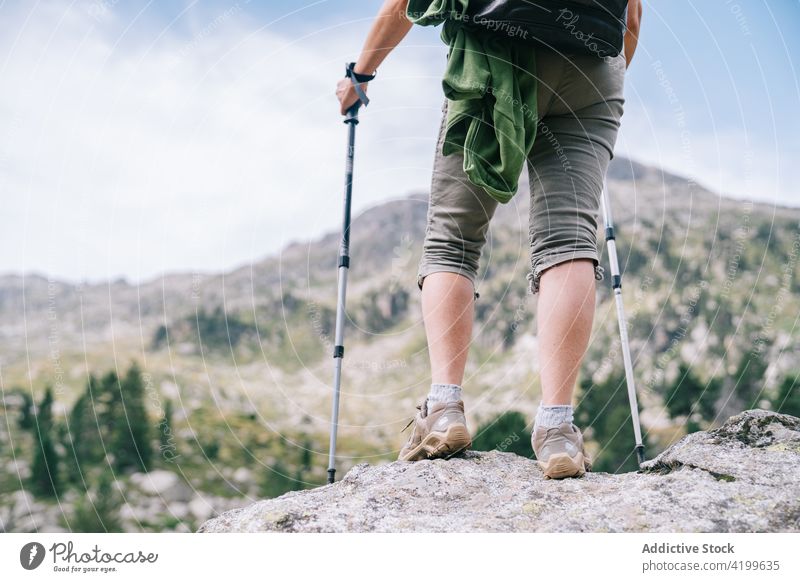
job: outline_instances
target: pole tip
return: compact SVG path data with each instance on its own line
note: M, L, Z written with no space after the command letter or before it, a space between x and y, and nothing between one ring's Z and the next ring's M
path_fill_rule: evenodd
M328 474L328 479L327 483L332 485L335 481L335 474L336 470L335 468L331 468L327 470Z
M640 467L645 461L645 452L644 445L637 445L636 448L636 452L638 463Z

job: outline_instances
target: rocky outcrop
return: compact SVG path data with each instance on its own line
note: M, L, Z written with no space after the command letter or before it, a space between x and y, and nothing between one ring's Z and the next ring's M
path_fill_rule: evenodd
M459 458L411 463L395 462L379 466L357 465L340 482L312 490L296 492L225 513L201 526L200 532L537 532L699 532L800 531L800 418L755 409L737 415L715 430L690 434L648 463L639 472L615 475L592 472L583 478L558 481L545 480L535 461L502 452L470 452Z

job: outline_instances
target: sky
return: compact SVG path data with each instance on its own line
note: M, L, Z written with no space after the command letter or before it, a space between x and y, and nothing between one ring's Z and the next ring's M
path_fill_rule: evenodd
M333 91L346 62L356 59L380 0L163 1L99 0L0 2L0 249L0 273L37 273L72 281L147 280L165 272L216 272L255 262L295 241L309 240L340 228L346 132ZM640 45L626 80L626 105L616 153L671 170L725 195L783 205L800 206L800 0L645 0ZM437 29L416 27L382 66L369 91L372 101L358 128L353 208L355 213L390 199L427 192L443 97L440 82L446 57Z

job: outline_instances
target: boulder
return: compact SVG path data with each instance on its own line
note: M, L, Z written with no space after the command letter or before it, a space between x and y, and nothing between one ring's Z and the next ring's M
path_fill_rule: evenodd
M340 482L306 491L294 492L223 513L200 526L202 532L800 532L800 418L754 409L731 418L718 429L690 434L635 472L620 474L592 473L577 479L547 480L534 460L503 452L469 452L453 459L355 466Z
M136 473L131 476L131 482L139 488L145 495L158 497L167 503L172 502L187 502L191 500L194 494L191 488L175 473L160 469L144 473Z

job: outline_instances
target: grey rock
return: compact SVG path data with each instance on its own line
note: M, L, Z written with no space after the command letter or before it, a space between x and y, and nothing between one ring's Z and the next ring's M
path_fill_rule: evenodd
M253 480L252 472L248 469L244 467L240 467L233 472L232 479L239 484L246 484L252 482Z
M642 471L616 475L593 472L580 479L546 480L533 460L502 452L473 452L448 460L397 462L377 466L357 465L338 483L282 496L223 513L201 525L199 532L640 532L800 532L800 418L755 409L735 416L715 431L692 433L643 466Z
M137 520L137 512L135 507L128 503L123 504L119 511L119 517L124 521L128 521L133 522Z
M214 507L205 499L198 495L188 503L188 508L190 513L200 520L206 520L214 514Z
M183 520L187 518L189 512L188 503L177 502L169 504L164 511L168 514L180 520Z
M46 507L42 504L36 501L34 497L27 491L23 490L18 490L5 495L0 495L0 532L6 532L35 531L37 523L41 518L40 514Z
M12 509L12 517L20 517L29 514L36 509L37 504L35 499L31 493L25 490L17 490L10 495L11 499L9 505Z
M136 473L131 476L131 482L141 490L147 496L160 498L165 502L182 502L186 503L192 499L194 495L194 491L175 473L161 469L145 473Z
M20 518L14 526L14 531L19 532L28 533L37 531L37 521L34 516L29 514Z

